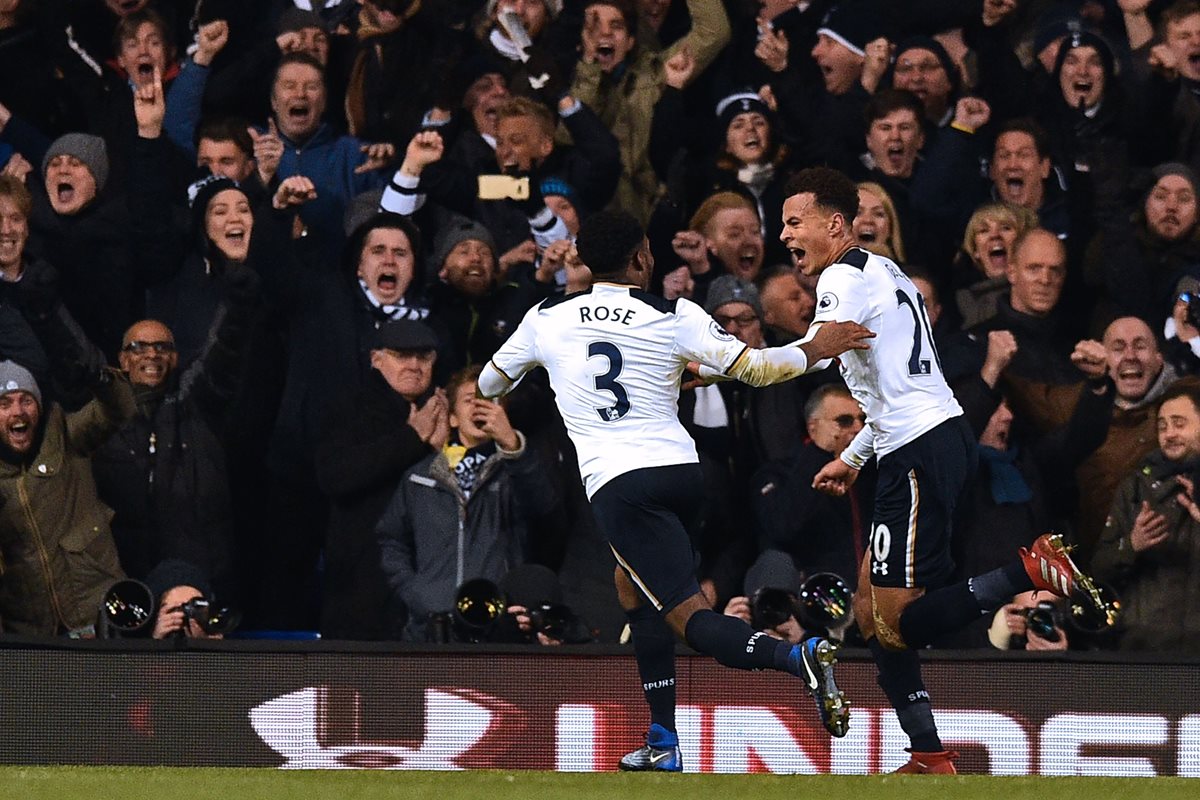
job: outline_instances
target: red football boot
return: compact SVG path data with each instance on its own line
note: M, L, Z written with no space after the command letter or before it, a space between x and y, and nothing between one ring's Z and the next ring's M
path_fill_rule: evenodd
M905 748L911 755L909 761L894 772L897 774L958 774L953 762L959 755L959 752L948 750L933 752L920 752Z
M1081 571L1069 556L1069 548L1065 546L1059 534L1047 533L1038 537L1030 548L1021 548L1019 553L1027 573L1036 589L1050 592L1058 596L1071 599L1073 603L1087 603L1090 614L1097 615L1110 627L1116 622L1117 605L1106 600L1090 577ZM1076 614L1083 614L1084 608L1076 606Z

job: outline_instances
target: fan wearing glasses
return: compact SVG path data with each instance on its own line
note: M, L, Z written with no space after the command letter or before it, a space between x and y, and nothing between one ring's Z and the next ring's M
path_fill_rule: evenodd
M867 539L866 533L871 517L874 471L863 470L851 493L841 497L831 497L812 489L812 477L831 459L839 456L865 424L865 414L843 383L821 384L809 394L804 410L808 441L786 459L768 463L753 477L749 494L760 550L780 550L790 555L797 568L806 573L833 572L842 576L853 588Z
M193 565L211 579L212 587L224 601L239 604L234 577L234 517L225 452L219 437L229 403L238 389L242 351L258 285L252 282L232 290L219 324L201 356L181 370L172 329L152 318L135 323L123 335L118 361L133 386L138 411L93 457L93 471L101 499L113 510L112 528L120 561L129 577L144 580L159 563L173 558Z

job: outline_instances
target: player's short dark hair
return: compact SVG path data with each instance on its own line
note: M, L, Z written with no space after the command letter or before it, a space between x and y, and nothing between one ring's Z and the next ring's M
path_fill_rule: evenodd
M645 233L640 223L628 212L617 210L599 212L590 216L582 223L576 239L576 246L580 259L591 271L594 277L608 277L617 275L623 272L645 239Z
M919 98L910 91L901 89L887 88L876 92L864 106L864 118L868 129L873 122L883 118L896 111L907 109L913 113L916 120L920 123L924 119L925 109Z
M202 139L208 139L217 142L231 141L247 156L253 157L253 142L247 130L248 122L242 118L233 116L215 116L202 119L195 132L194 143L197 147Z
M1005 133L1018 132L1028 134L1033 141L1038 158L1048 158L1050 154L1049 145L1049 139L1045 129L1035 120L1031 117L1019 117L1008 120L1001 126L996 135L996 140Z
M812 193L818 206L826 210L842 214L847 224L851 223L856 216L859 203L858 190L856 184L840 171L827 167L811 167L799 171L786 183L785 194L786 198L797 194Z

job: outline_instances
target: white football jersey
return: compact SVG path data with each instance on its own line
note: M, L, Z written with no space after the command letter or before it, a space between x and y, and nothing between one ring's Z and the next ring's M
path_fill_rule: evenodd
M609 480L633 469L699 462L695 445L678 418L679 381L688 361L697 361L723 371L729 368L746 348L697 305L685 299L670 301L627 285L598 282L586 291L551 299L531 308L515 332L494 355L490 364L512 383L537 365L546 367L561 415L577 451L580 471L589 498Z
M946 420L962 414L962 410L944 379L923 297L901 269L890 260L856 247L820 273L816 288L817 302L814 323L826 321L856 321L876 333L866 350L850 350L840 356L840 371L851 393L863 409L869 423L844 456L848 461L868 459L872 449L878 457L903 446Z

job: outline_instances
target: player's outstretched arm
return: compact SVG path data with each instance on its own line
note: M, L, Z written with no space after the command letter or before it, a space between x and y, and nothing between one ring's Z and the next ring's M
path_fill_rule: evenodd
M490 400L506 394L513 389L518 381L511 379L497 368L490 362L482 368L477 384L476 395L481 398Z
M847 321L843 322L824 322L806 339L783 346L758 350L747 347L727 372L729 376L754 386L764 386L785 381L827 367L831 358L852 349L867 349L875 334L859 323Z

